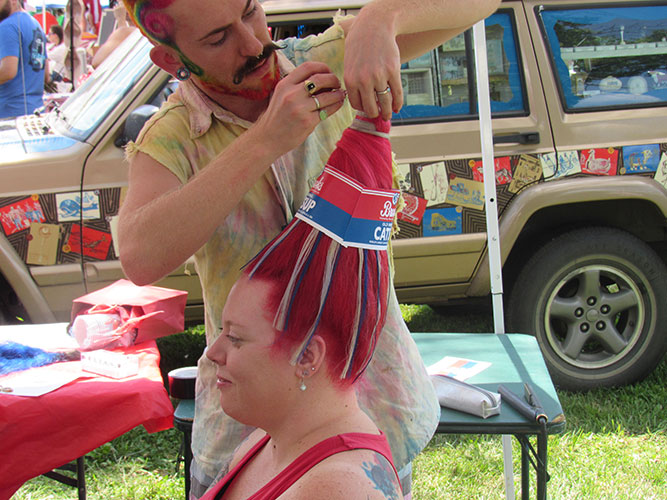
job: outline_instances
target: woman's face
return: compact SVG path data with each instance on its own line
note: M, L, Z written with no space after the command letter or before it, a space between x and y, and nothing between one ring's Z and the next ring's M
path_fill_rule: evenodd
M220 336L206 351L206 356L217 365L217 387L220 392L221 405L226 414L243 423L260 427L266 418L274 420L280 417L281 412L289 407L290 398L299 392L300 380L297 375L298 369L290 364L288 354L272 350L276 332L272 325L273 314L267 312L265 304L272 286L266 282L242 277L231 290L221 317L223 326Z
M60 40L57 34L52 31L49 31L48 35L48 39L50 43L54 45L58 45L60 42Z

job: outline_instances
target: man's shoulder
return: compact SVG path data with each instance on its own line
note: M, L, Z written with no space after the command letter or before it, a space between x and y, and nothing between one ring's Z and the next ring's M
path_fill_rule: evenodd
M14 28L15 30L16 24L16 16L12 15L4 19L5 20L0 21L0 30L4 31L5 30Z
M151 133L156 132L160 135L177 135L182 137L184 132L190 130L187 110L183 102L173 93L160 107L146 123L141 132L139 138Z
M9 17L0 22L0 58L10 55L19 55L12 53L16 50L14 46L17 45L18 35L18 25L15 16L9 16Z
M16 33L18 32L19 26L23 31L27 25L32 29L37 28L41 30L41 26L35 18L26 12L16 12L0 22L0 32L5 33L10 31Z
M340 24L336 23L320 34L312 35L302 38L289 38L281 40L277 43L283 48L283 53L294 63L298 65L308 60L321 60L322 57L328 57L339 52L343 47L345 33Z

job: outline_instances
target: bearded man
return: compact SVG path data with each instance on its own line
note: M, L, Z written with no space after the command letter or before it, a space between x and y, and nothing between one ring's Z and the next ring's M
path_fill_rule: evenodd
M152 284L194 256L205 299L207 345L211 345L220 333L223 304L242 267L291 220L357 110L387 119L402 106L401 64L436 47L496 10L499 0L375 0L363 7L357 16L334 20L334 25L322 35L272 42L259 0L124 0L132 19L153 44L151 60L181 81L178 89L146 125L135 143L128 145L129 187L120 216L119 233L120 255L126 275L137 284ZM392 286L387 321L371 363L359 383L358 396L361 405L387 437L406 497L410 496L410 463L432 437L439 419L439 405L416 348L405 325ZM220 409L214 365L204 356L199 360L192 448L193 453L191 498L199 498L224 470L235 448L251 430L227 417Z

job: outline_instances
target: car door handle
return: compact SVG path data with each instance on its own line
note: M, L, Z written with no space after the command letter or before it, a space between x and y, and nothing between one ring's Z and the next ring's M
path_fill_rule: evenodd
M539 144L540 140L539 132L528 132L524 133L516 133L512 134L504 135L493 136L493 144L519 144L524 145L535 144Z

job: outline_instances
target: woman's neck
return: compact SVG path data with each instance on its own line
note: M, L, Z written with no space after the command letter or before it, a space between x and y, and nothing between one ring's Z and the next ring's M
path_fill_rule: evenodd
M309 394L307 389L302 395L301 401L278 422L274 420L262 428L272 437L266 447L275 465L286 466L302 453L323 440L336 435L351 432L356 432L376 434L380 432L368 416L359 408L353 387L344 391L332 388L321 393L314 390Z

